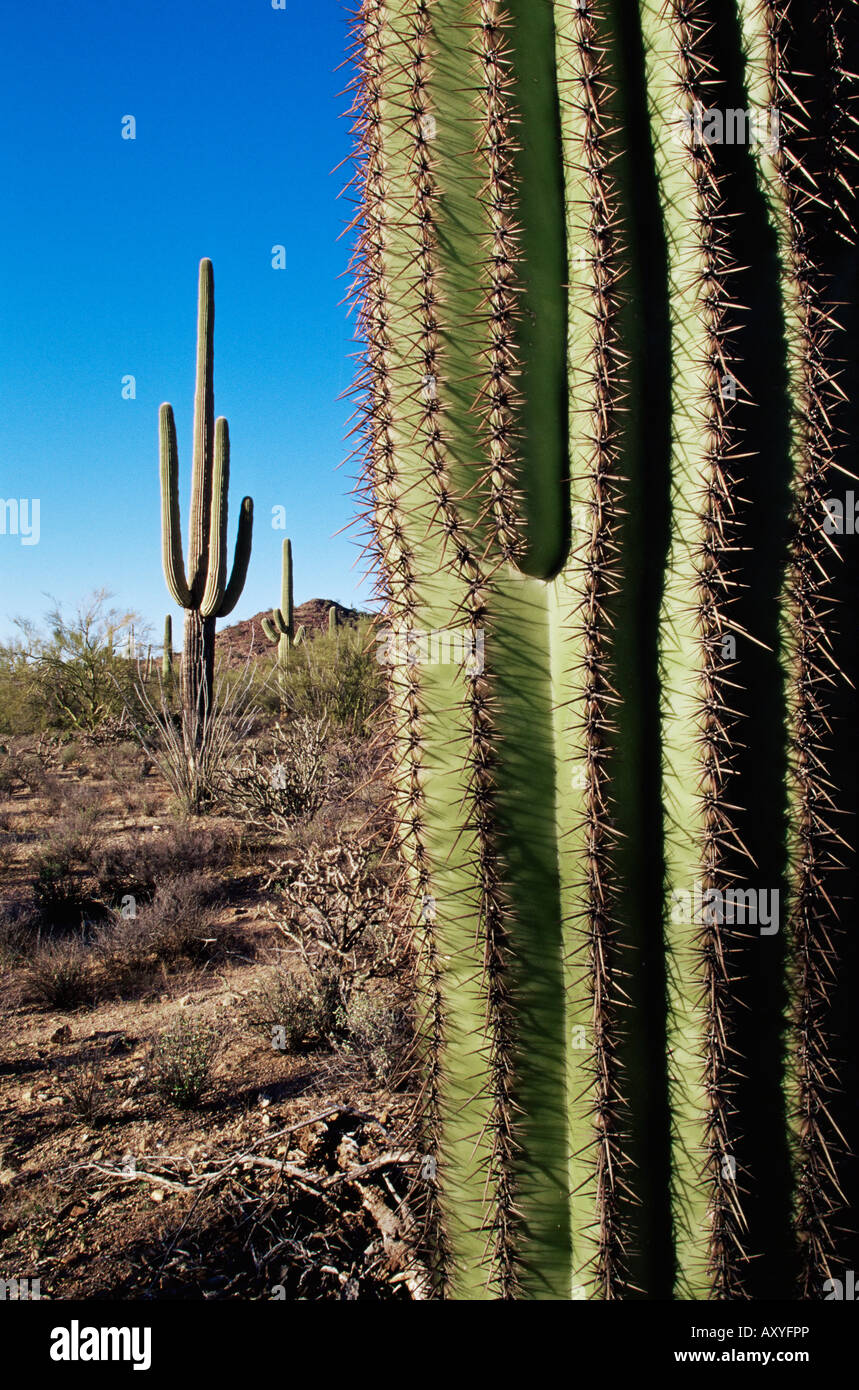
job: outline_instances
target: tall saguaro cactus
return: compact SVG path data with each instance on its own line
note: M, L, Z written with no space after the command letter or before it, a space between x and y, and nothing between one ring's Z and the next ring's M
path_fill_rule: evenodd
M227 535L230 458L229 430L226 418L214 416L213 358L214 354L214 285L212 261L203 258L199 269L198 322L191 509L187 571L183 560L178 482L178 453L173 406L163 403L159 413L163 569L171 598L185 610L184 637L181 679L183 709L199 740L213 701L216 620L232 612L244 587L251 552L254 503L249 496L242 499L232 571L227 580Z
M304 625L295 630L294 619L293 574L291 541L284 538L282 550L282 586L280 607L272 610L271 619L262 618L262 626L264 634L269 641L277 644L277 665L280 679L288 667L290 648L299 646L305 635Z
M822 500L837 478L833 333L803 212L809 203L845 231L852 27L828 5L823 40L807 44L798 4L703 0L362 0L355 20L359 235L354 265L365 363L358 383L367 517L387 624L415 638L389 677L401 841L419 917L428 1220L438 1291L454 1298L731 1298L792 1280L810 1297L835 1266L841 1130L828 1109L834 1066L833 766L823 692L838 677L837 634L822 596L829 573ZM453 633L484 661L420 660L417 634ZM757 1007L774 1070L754 1097L744 1073L759 1049L745 1018ZM765 597L783 614L778 658L755 629ZM764 817L745 812L761 768L775 793ZM810 86L804 124L789 119L800 73ZM786 1233L769 1264L756 1244L770 1228ZM742 727L760 728L764 707L766 749L746 746ZM755 532L765 523L780 539L755 551ZM761 1147L759 1113L768 1117L772 1157ZM757 111L739 110L738 72ZM754 347L759 330L775 355L766 365ZM739 145L724 130L738 116L747 123ZM744 686L750 670L765 672L766 686ZM764 332L743 305L752 293ZM789 143L768 154L774 128ZM788 921L776 914L787 883Z

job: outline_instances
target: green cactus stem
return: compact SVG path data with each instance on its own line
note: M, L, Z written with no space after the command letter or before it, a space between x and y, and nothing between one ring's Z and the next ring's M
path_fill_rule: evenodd
M435 1292L450 1299L745 1298L751 1279L782 1288L802 1259L802 1294L816 1297L835 1260L843 1144L826 1109L835 1074L828 994L838 961L830 879L835 853L831 735L822 694L837 679L822 504L832 480L839 390L827 346L836 328L810 248L825 187L833 220L846 234L852 96L840 6L823 5L820 44L806 52L788 42L796 0L574 0L361 0L355 20L358 231L354 268L363 359L357 386L364 514L383 612L380 652L388 670L392 779L418 946L425 1207ZM702 113L728 104L744 70L750 105L782 115L789 142L774 154L759 140L727 148L702 130ZM745 1084L759 1005L768 1060L785 1053L784 1077L770 1077L763 1112L785 1154L783 1179L746 1137L754 1101ZM753 884L760 855L790 886L788 957L742 912L779 883ZM736 286L757 292L776 358L784 342L785 387L760 390L764 371L743 352L761 339ZM785 533L783 578L775 542L757 565L748 484L771 489L772 528ZM769 787L788 769L788 812L773 804L759 827L743 802L764 759ZM783 628L779 654L754 631L752 589L766 581ZM785 1234L779 1254L755 1247L755 1205L770 1196ZM834 168L811 169L791 139L811 119ZM796 85L817 61L825 111L801 114ZM767 749L748 754L748 725L769 721ZM762 447L752 460L740 424ZM743 666L750 648L771 662ZM745 223L740 189L756 203ZM769 674L745 689L748 669Z
M174 658L172 624L172 616L168 614L165 618L162 654L162 680L166 684L172 681L174 669Z
M845 1143L830 1110L837 1079L832 1056L830 997L838 971L833 884L847 843L836 827L835 774L831 750L832 728L827 708L832 687L843 677L833 649L831 583L835 548L821 524L826 501L849 474L838 461L839 433L833 428L844 394L833 359L831 339L839 331L838 314L830 301L813 231L822 189L829 188L828 216L845 226L845 195L850 197L849 152L843 145L854 119L844 113L852 98L841 94L851 75L844 69L838 32L840 7L821 6L828 28L830 101L823 166L810 170L801 150L809 116L797 98L794 72L806 64L793 31L791 7L782 0L739 0L750 103L779 114L779 139L755 145L756 168L776 238L790 397L792 527L789 562L782 593L780 659L788 706L787 828L789 988L785 1062L794 1174L795 1219L800 1242L803 1296L820 1298L820 1280L833 1268L835 1215L845 1204L836 1161Z

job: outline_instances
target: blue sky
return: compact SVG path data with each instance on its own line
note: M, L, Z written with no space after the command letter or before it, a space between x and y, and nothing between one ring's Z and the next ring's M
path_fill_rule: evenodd
M14 615L41 618L52 597L73 605L101 586L112 590L117 607L137 609L159 633L170 604L161 572L156 410L167 399L177 412L185 538L190 478L197 268L201 256L213 258L216 285L215 408L229 419L232 445L231 541L242 494L255 500L254 550L248 582L231 622L278 602L282 532L271 529L272 507L284 505L294 550L296 601L318 596L365 606L370 599L355 531L336 536L355 514L346 436L351 406L340 398L353 378L352 321L346 310L349 202L341 197L351 140L346 111L348 16L342 0L286 0L286 10L273 10L271 0L142 0L138 3L45 2L4 7L0 36L0 455L0 497L40 499L40 543L25 546L22 535L0 534L0 640L11 635ZM272 269L272 246L286 247L286 269ZM136 399L122 399L122 378L136 377ZM134 115L137 139L122 139L122 119Z

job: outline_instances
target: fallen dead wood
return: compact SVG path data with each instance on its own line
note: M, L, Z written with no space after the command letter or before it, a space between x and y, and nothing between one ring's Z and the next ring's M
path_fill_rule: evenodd
M297 1253L324 1274L335 1271L331 1262L319 1264L310 1248L281 1237L271 1219L271 1205L285 1189L279 1185L252 1192L251 1174L256 1170L268 1172L305 1196L301 1200L317 1204L320 1220L347 1219L347 1212L364 1209L377 1233L377 1262L387 1267L389 1285L402 1285L413 1299L428 1298L431 1280L417 1253L420 1242L419 1223L391 1178L403 1189L413 1185L423 1156L412 1149L394 1148L373 1154L372 1145L389 1132L375 1117L340 1106L332 1106L264 1136L231 1155L199 1164L185 1154L125 1156L115 1164L91 1160L74 1164L66 1171L77 1176L89 1173L121 1183L141 1183L194 1197L190 1207L167 1249L161 1265L162 1271L200 1203L209 1198L226 1205L238 1205L244 1225L264 1228L269 1239L261 1254L250 1243L256 1269L267 1268L280 1253ZM308 1164L289 1156L273 1157L259 1151L314 1125L322 1128L311 1144ZM338 1278L346 1290L357 1286L354 1276L341 1270ZM317 1240L325 1241L324 1227L317 1227ZM359 1206L345 1194L350 1190L358 1197ZM346 1156L364 1161L345 1163ZM372 1125L376 1137L365 1131Z

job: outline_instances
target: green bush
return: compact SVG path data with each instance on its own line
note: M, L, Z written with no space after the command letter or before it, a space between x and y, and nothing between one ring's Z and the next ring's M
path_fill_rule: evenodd
M327 1042L344 1022L338 976L335 970L319 970L312 975L295 973L279 962L259 987L247 998L246 1015L251 1026L265 1035L276 1050L291 1053Z
M19 639L0 647L0 732L26 734L42 731L48 728L92 732L107 720L119 718L125 708L136 703L135 688L138 677L137 663L129 657L129 638L136 620L132 613L122 614L108 607L109 594L102 590L80 605L70 617L59 604L47 614L47 634L39 632L33 624L18 619Z
M181 1109L194 1109L210 1086L212 1067L221 1043L219 1031L210 1024L181 1018L159 1035L155 1043L152 1056L154 1088L161 1097Z
M363 1055L373 1076L384 1084L392 1083L402 1057L406 1032L402 1014L376 995L361 991L354 994L350 1000L346 1018L346 1043L344 1049Z
M376 660L376 645L372 642L370 622L362 619L356 627L344 626L335 633L319 632L293 652L282 682L283 700L287 713L294 717L325 718L357 737L366 736L371 715L380 707L385 695L384 670Z

